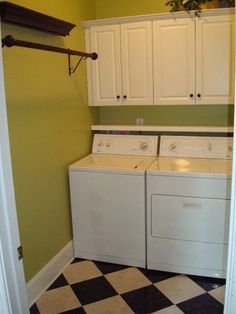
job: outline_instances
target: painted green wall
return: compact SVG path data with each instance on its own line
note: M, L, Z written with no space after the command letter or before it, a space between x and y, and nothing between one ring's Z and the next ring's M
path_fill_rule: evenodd
M145 1L141 0L121 0L117 1L101 0L96 0L96 19L107 18L136 15L149 14L153 14L163 12L167 12L168 8L165 4L167 0L149 0Z
M233 106L222 105L212 106L201 106L197 105L188 107L186 106L162 106L122 107L103 107L99 108L100 118L100 123L109 124L131 124L135 123L136 118L144 118L144 124L165 125L220 125L224 126L233 124ZM103 0L96 0L96 19L124 16L127 16L158 13L169 11L169 7L165 6L166 0L150 0L146 1L140 0L121 0L117 1Z
M194 106L183 106L148 106L148 109L144 106L136 107L106 107L100 108L100 124L136 124L136 118L143 118L146 125L179 125L192 126L190 125L212 126L216 125L223 126L233 125L233 106L223 106L219 105L215 106Z
M24 267L27 282L41 269L71 240L71 223L69 199L68 174L68 165L89 152L91 139L90 125L97 122L98 115L96 107L92 109L87 106L87 90L85 61L81 63L75 74L69 77L68 72L67 56L55 53L16 47L3 49L6 94L9 123L10 141L17 208L21 240L23 245L24 253ZM25 0L14 0L15 3L73 23L78 26L71 31L70 36L62 37L21 27L2 24L3 35L10 34L19 39L85 51L84 32L81 25L81 21L95 19L95 0L43 0L39 1ZM77 58L73 56L73 63L76 64Z

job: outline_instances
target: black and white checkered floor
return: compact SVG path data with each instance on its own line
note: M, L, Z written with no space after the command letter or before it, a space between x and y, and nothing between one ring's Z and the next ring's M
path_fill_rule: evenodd
M165 272L146 270L138 268L85 260L75 259L43 294L31 308L29 313L34 314L38 313L49 314L57 313L120 314L136 313L145 314L149 313L168 314L178 314L182 313L193 314L214 314L223 313L225 280L212 278L193 276L189 276Z

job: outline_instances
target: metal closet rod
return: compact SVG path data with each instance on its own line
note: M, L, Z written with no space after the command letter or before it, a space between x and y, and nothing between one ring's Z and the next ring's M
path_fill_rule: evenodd
M36 43L18 40L14 39L15 38L10 35L7 35L6 37L2 39L2 47L6 46L9 47L16 46L30 48L36 49L49 51L66 54L69 55L75 55L87 58L91 58L92 60L96 60L98 56L97 53L93 52L94 53L89 53L73 50L63 48L52 46Z

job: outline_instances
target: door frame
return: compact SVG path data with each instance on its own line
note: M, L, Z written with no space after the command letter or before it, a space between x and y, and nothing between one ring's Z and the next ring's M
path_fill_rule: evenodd
M232 176L231 199L230 221L229 232L229 239L228 256L227 269L226 286L225 297L224 314L231 314L235 313L236 307L236 135L236 112L234 112L234 128L233 151L233 159ZM235 87L235 100L236 98L236 85Z

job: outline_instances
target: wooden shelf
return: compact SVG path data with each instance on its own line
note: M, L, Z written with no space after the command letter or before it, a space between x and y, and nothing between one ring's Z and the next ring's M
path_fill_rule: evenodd
M76 25L44 14L34 11L12 3L5 1L0 2L0 14L2 21L8 23L22 26L35 29L42 31L49 32L58 35L64 36L69 35L70 32Z
M131 131L152 132L176 132L201 133L233 133L233 127L213 126L168 126L146 125L92 125L91 128L92 131Z

